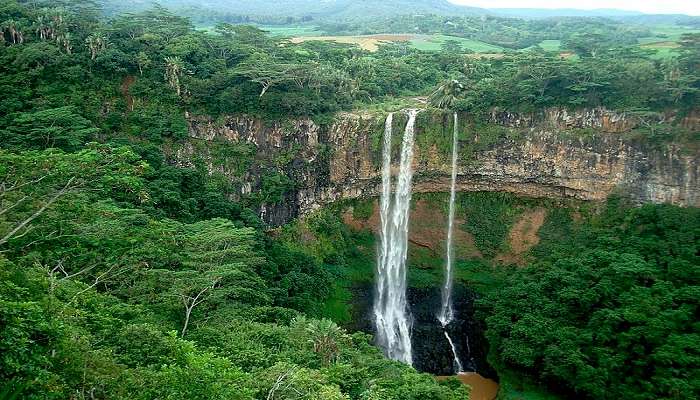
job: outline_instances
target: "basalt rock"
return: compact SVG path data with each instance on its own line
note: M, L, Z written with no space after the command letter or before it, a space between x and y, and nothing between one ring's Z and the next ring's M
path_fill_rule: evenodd
M565 198L598 201L617 191L636 202L670 203L684 206L700 206L700 167L697 150L674 143L652 145L626 134L642 125L675 123L688 129L697 130L699 119L694 112L681 118L669 113L650 120L602 109L590 109L573 112L560 109L547 109L539 113L523 114L495 111L490 114L490 123L509 132L484 145L484 137L470 124L465 124L466 138L460 141L462 158L458 170L457 189L461 191L504 191L530 197ZM210 170L221 172L240 188L241 197L260 190L262 176L276 169L286 174L295 184L294 190L284 193L282 202L261 205L260 214L273 227L341 199L377 197L380 189L380 138L384 115L341 113L330 124L322 126L309 119L280 122L269 122L242 116L228 117L215 121L208 117L188 116L190 142L171 154L172 162L186 166L196 152L193 141L246 142L256 146L255 162L243 177L213 162L208 163ZM450 178L449 156L438 149L434 142L416 149L414 192L449 192ZM442 130L446 137L451 134L447 117L421 118L420 113L416 129L418 144L422 135ZM399 143L402 129L397 126L394 142ZM405 123L398 112L395 124ZM467 121L469 115L459 118Z
M407 295L412 323L411 338L413 354L413 364L416 369L437 375L454 375L453 355L449 343L443 333L443 329L436 316L441 304L440 288L420 288L408 287ZM455 284L453 295L455 318L447 327L465 371L475 371L488 378L497 379L497 375L487 361L488 345L484 336L484 324L474 316L476 295L472 290L460 284ZM353 292L353 322L346 328L373 333L372 297L373 289L370 285L356 286Z

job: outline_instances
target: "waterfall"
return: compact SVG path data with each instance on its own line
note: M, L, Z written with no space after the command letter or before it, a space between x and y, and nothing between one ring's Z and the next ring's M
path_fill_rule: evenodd
M438 319L443 327L449 324L454 318L454 312L452 304L453 266L454 251L453 246L453 231L455 208L457 166L458 122L458 117L456 111L454 114L454 121L452 151L452 160L451 183L446 248L445 280L442 289L442 300L441 309L438 315Z
M374 312L378 343L384 350L387 357L412 365L412 353L410 335L410 323L406 298L406 264L408 241L408 222L411 196L414 130L417 111L411 109L403 137L398 179L393 201L391 203L391 139L393 114L389 115L386 120L383 144L382 171L382 189L380 201L380 245L378 251Z
M452 304L453 268L454 257L453 240L456 188L457 166L457 157L458 153L457 149L458 139L458 117L455 111L454 118L452 153L452 160L451 183L447 236L446 249L445 280L442 289L442 302L440 311L438 315L438 319L442 326L444 334L450 345L454 358L454 364L458 373L463 372L463 368L455 347L453 342L446 329L447 325L454 319L454 312Z
M464 372L463 367L459 358L456 351L454 344L446 330L443 330L444 334L451 348L454 358L454 365L456 368L456 373L460 373Z
M389 335L394 333L388 332L385 326L385 297L388 291L387 282L386 259L388 255L390 237L389 222L389 216L391 197L391 154L392 132L393 112L386 117L383 141L382 166L382 190L380 198L380 246L377 252L376 286L374 306L375 322L377 334L377 342L383 349L388 350Z

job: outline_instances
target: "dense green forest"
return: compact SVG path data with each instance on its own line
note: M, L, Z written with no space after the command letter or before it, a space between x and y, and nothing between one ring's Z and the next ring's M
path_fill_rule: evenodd
M698 209L661 205L633 206L622 198L612 197L602 206L522 198L500 193L463 193L458 196L458 217L471 216L464 228L474 236L476 246L486 259L460 260L457 272L460 279L484 295L478 302L478 313L487 323L486 335L490 346L489 359L501 377L501 399L618 399L683 399L695 397L700 390L697 367L700 357L698 322L698 237L700 233L700 213ZM299 243L298 233L308 230L318 239L319 245L309 245L305 251L318 258L331 260L343 267L339 279L351 282L367 278L354 260L365 256L372 238L365 232L354 231L342 223L342 205L337 209L317 214L302 226L292 226L287 235ZM531 260L527 268L513 266L495 267L489 263L497 253L507 250L507 236L516 219L525 211L547 207L549 212L539 232L541 242L531 250ZM413 287L439 285L442 264L418 252L412 256L409 281ZM445 208L445 195L420 195L430 208ZM367 218L366 203L353 203L356 218ZM532 382L538 382L539 389L532 389Z
M697 367L700 356L697 320L698 304L698 240L700 216L697 209L684 210L673 207L648 205L637 209L627 208L617 200L609 200L607 207L585 224L572 223L571 214L563 210L551 215L543 229L545 241L534 250L536 261L526 270L511 271L498 289L480 301L488 326L487 334L491 348L492 363L504 370L512 369L529 374L555 388L566 388L575 398L628 398L633 399L694 398L700 390Z
M306 220L272 231L260 218L260 205L279 202L295 185L283 167L255 159L255 147L240 143L220 150L237 165L241 178L252 166L266 172L258 190L240 196L228 177L209 171L202 161L186 167L167 162L167 151L188 137L187 114L214 116L244 114L275 121L308 116L324 126L336 112L360 108L397 109L456 80L462 89L448 104L483 122L492 108L527 112L549 107L575 108L600 106L655 117L668 110L687 114L700 104L700 34L683 35L672 57L660 58L632 43L651 33L639 27L597 20L529 21L506 18L488 19L474 31L469 16L448 27L438 15L427 16L425 31L476 39L514 49L527 48L546 39L561 39L574 56L537 49L479 58L448 45L438 52L421 51L402 43L385 44L374 53L349 45L316 41L294 44L254 26L221 23L209 30L196 29L191 20L157 6L133 13L108 15L90 0L52 1L0 0L0 394L0 399L466 399L470 390L454 379L441 381L384 357L368 334L343 330L327 305L335 299L334 284L357 265L355 246L368 235L349 231L341 222L339 209L324 210ZM487 326L491 362L498 371L531 381L556 394L581 398L688 399L700 394L698 303L700 215L695 208L653 205L636 208L617 198L590 215L583 224L574 224L567 210L552 214L530 268L494 268L479 307ZM506 214L501 199L463 198L464 213L476 200L489 220L471 222L479 244L490 247L503 238ZM321 26L329 32L400 32L413 17L398 17L387 26L369 22ZM301 228L313 230L318 246L300 245ZM649 130L649 136L670 134L661 128Z

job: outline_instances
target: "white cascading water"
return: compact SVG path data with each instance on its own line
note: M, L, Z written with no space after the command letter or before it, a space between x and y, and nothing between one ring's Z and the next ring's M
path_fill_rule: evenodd
M454 366L456 370L457 373L461 373L465 371L463 371L463 367L459 358L457 355L456 349L452 340L446 330L443 330L444 334L451 348L452 352L454 356Z
M457 113L454 113L454 127L453 132L452 155L451 187L450 196L446 249L445 280L442 289L442 300L441 309L438 318L443 327L449 324L454 319L454 311L452 305L453 265L454 252L453 247L453 229L455 210L456 187L457 167L457 160L458 118Z
M403 138L398 178L393 203L391 201L391 126L393 115L388 116L385 126L383 149L382 182L382 191L380 201L380 246L378 250L376 288L374 310L378 344L382 347L388 357L412 365L412 352L410 334L411 325L408 315L408 307L406 299L406 264L408 240L408 225L413 173L412 169L415 119L417 114L417 110L411 110Z
M386 258L388 254L390 236L389 223L389 215L391 199L391 154L392 132L393 112L386 117L383 141L382 166L382 190L380 198L380 246L377 252L376 288L375 293L374 310L377 335L376 339L381 348L388 350L389 334L385 326L385 297L388 291L387 286Z
M457 152L458 138L458 117L456 111L454 114L454 121L452 151L452 161L451 184L446 249L445 280L442 289L442 300L441 309L438 315L438 319L444 330L454 317L454 312L452 304L453 268L454 251L453 246L453 231L455 208L457 166L458 150ZM447 331L443 331L451 347L454 357L454 363L458 372L462 372L462 365L457 354L455 347Z

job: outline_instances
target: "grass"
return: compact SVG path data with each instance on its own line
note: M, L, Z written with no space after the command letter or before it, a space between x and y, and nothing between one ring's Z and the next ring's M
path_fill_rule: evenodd
M406 40L399 37L403 35L381 35L359 36L328 36L298 35L291 39L292 43L301 43L305 41L331 41L339 43L356 45L365 50L373 52L378 50L379 46L383 43L402 40ZM391 36L397 36L394 38Z
M679 55L678 51L674 48L666 47L646 47L655 51L655 54L651 55L652 58L661 60L666 59L674 58Z
M305 25L301 26L259 26L259 28L265 31L269 32L269 34L273 36L286 37L313 36L317 36L321 34L321 32L317 30L316 26Z
M297 26L273 26L261 25L256 27L267 32L272 36L283 37L298 37L320 35L321 33L316 26L307 25ZM209 33L215 33L215 25L203 25L201 26L197 26L197 29Z
M439 51L444 43L450 40L455 41L460 45L463 50L467 50L479 53L500 53L504 52L504 48L475 40L452 36L444 35L416 35L410 42L412 46L420 50L427 51Z
M425 51L440 51L444 43L448 41L455 41L465 51L480 53L502 53L506 50L501 47L475 40L452 36L444 35L381 34L377 35L361 36L326 36L318 34L314 27L304 26L306 27L294 27L287 29L280 27L265 28L273 35L284 36L294 36L294 42L301 42L307 40L317 40L332 41L343 43L355 44L367 50L376 51L381 44L388 42L408 41L412 47Z
M561 41L559 40L544 40L537 45L546 51L559 51L561 48Z
M640 38L638 40L639 45L643 48L653 50L655 51L654 58L661 59L666 59L678 56L677 48L679 47L679 41L684 34L695 33L700 33L700 29L695 29L682 26L656 26L651 29L652 36Z
M651 29L652 35L655 36L665 38L662 40L672 40L677 41L683 34L690 33L700 33L700 29L694 29L689 27L673 25L668 26L656 26Z

